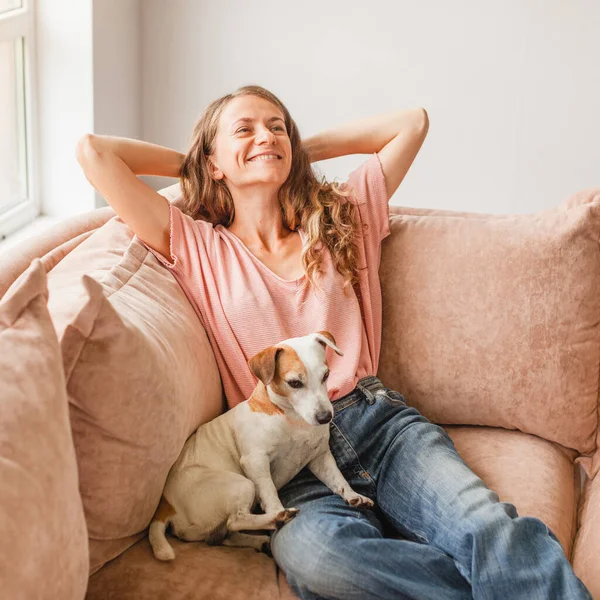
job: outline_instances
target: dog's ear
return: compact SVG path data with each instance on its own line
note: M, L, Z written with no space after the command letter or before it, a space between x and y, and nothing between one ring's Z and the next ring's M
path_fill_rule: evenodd
M335 340L333 336L330 332L326 331L320 331L314 334L315 338L323 347L330 346L338 355L343 356L343 352L337 347Z
M278 355L284 350L280 347L271 346L263 350L251 358L248 363L253 374L266 386L270 384L275 376L277 360Z

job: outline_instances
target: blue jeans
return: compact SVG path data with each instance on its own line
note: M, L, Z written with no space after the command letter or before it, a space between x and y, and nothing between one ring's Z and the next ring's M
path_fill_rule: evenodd
M331 449L342 472L356 491L376 501L374 510L352 509L305 468L279 492L284 506L300 508L299 515L272 536L272 553L297 595L304 599L367 599L462 600L466 599L531 600L592 600L589 592L574 573L557 538L539 518L519 517L514 505L504 502L463 462L446 432L423 417L416 409L407 406L401 394L385 387L377 377L363 377L351 393L334 402L335 415L331 427Z

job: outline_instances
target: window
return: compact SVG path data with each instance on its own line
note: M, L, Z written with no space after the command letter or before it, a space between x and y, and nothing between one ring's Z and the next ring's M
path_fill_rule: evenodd
M33 146L32 142L34 130L34 82L33 78L34 42L33 0L0 0L0 239L31 221L39 213L34 174Z

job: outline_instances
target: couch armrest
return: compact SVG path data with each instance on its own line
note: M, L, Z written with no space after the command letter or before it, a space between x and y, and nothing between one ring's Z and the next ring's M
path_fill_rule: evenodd
M583 487L583 492L580 504L578 518L579 526L572 555L572 564L577 575L585 584L594 598L600 598L600 475L592 479L587 479Z
M63 250L54 256L50 262L42 260L47 271L55 265L57 256L61 258L73 249L78 244L74 241L77 237L81 243L85 238L84 233L94 230L101 226L114 216L115 212L109 207L104 207L67 218L49 229L41 235L29 238L18 244L8 252L0 256L0 299L18 276L28 268L34 258L41 258L61 246L66 245Z

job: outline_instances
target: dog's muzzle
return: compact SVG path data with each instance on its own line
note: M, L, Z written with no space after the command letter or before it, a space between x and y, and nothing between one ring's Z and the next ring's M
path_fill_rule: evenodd
M324 411L318 411L315 416L316 419L319 424L324 424L328 423L332 420L333 416L332 412L323 410Z

